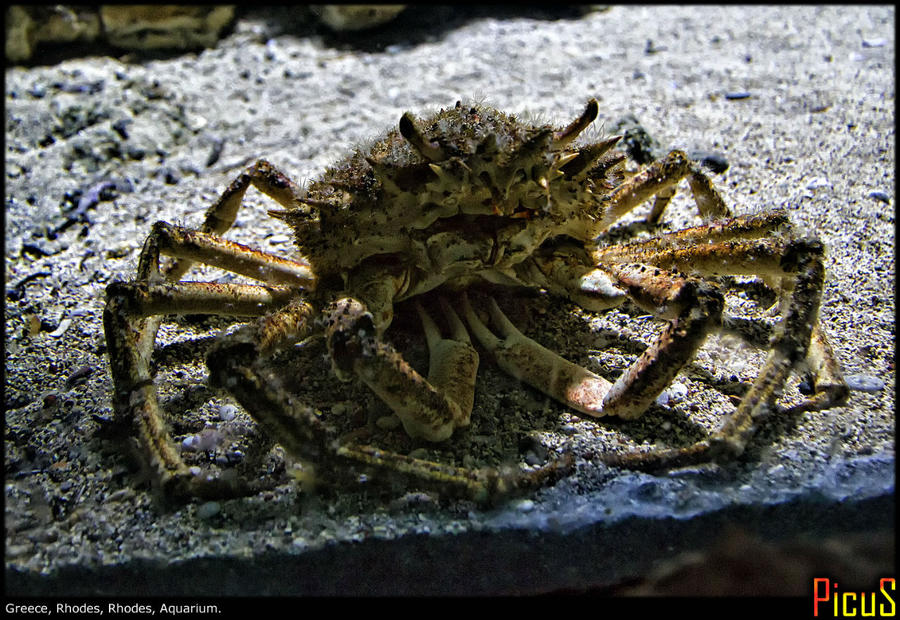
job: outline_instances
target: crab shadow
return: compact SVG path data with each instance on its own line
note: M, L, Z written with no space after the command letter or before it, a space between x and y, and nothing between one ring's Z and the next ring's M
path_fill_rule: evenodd
M303 402L321 412L340 436L356 438L391 451L464 467L490 467L525 462L541 462L550 457L545 442L547 433L568 442L572 423L584 420L606 433L614 432L630 443L686 447L709 436L709 423L699 423L690 397L669 407L654 403L638 420L628 421L583 417L503 372L477 344L481 358L471 426L456 431L450 441L434 444L409 438L389 408L360 382L342 383L332 374L323 338L313 338L263 362ZM490 286L469 288L475 310L485 307L485 296L492 296L524 334L550 349L612 381L648 346L646 340L620 333L612 326L598 325L572 303L539 293ZM160 373L181 378L176 389L169 391L162 404L175 432L198 432L209 421L191 414L212 399L226 396L205 383L179 374L178 367L200 363L205 377L204 357L218 338L218 332L232 323L219 317L188 317L177 320L184 332L196 332L157 348L153 360ZM385 336L417 371L427 375L428 352L421 323L413 303L403 302L396 306L394 321ZM693 379L726 396L742 397L748 387L746 383L721 379L702 366L693 362L684 369ZM436 297L452 295L452 291L440 290L417 298L444 331L448 329ZM764 436L789 432L800 416L778 414ZM756 436L747 448L750 455L765 449L766 440ZM611 367L598 353L614 350L621 360ZM622 313L627 321L634 321L641 311L626 305ZM598 454L605 450L601 439L589 451ZM724 421L725 411L716 419L713 430Z

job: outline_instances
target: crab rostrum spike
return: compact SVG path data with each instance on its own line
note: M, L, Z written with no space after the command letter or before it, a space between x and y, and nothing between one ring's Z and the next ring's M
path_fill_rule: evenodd
M420 155L432 162L439 162L447 159L447 155L443 149L435 143L428 141L420 131L416 125L411 114L407 112L403 114L399 122L399 129L400 133Z
M601 179L605 177L609 171L627 159L626 155L622 153L617 154L610 154L601 158L601 161L592 167L587 168L585 176L595 179Z
M531 163L536 163L546 151L553 133L552 129L546 128L540 130L522 144L508 156L508 160L498 168L496 181L501 189L507 191L515 178L518 170L523 169Z
M433 164L429 164L429 168L437 177L440 184L447 186L453 183L455 179L448 171L444 170L441 166L431 163Z
M567 164L580 156L580 152L576 151L572 151L570 152L564 152L559 154L559 155L553 164L553 170L559 170Z
M588 170L605 154L617 143L621 140L622 136L615 136L604 141L584 146L575 158L560 166L560 170L568 177L574 177Z
M566 145L572 141L592 123L597 117L599 113L599 108L597 100L592 98L588 103L582 115L563 129L553 134L553 138L552 147L556 149Z

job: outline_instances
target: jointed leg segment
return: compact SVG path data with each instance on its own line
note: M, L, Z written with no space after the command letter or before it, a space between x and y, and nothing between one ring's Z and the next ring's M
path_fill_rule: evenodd
M493 323L501 334L502 339L494 335L481 321L464 294L462 298L463 313L473 334L476 338L491 354L499 366L512 376L523 381L576 410L592 416L604 415L602 403L611 386L607 380L579 366L568 361L524 335L505 317L494 300L490 299L490 310Z
M490 307L492 322L504 338L498 338L483 324L464 295L463 310L471 330L482 345L489 350L499 365L511 375L526 382L577 411L593 417L616 416L627 419L640 417L703 343L708 332L718 325L723 303L721 295L711 287L698 280L681 277L662 270L642 265L620 265L611 269L622 288L627 288L636 302L661 317L670 319L670 324L654 343L613 383L563 358L523 335L503 314L492 298Z
M782 318L769 345L770 352L760 373L738 407L709 439L685 448L607 456L603 460L609 463L634 468L658 469L694 463L721 455L734 456L741 454L755 431L757 421L769 415L775 408L775 402L791 371L800 363L806 360L815 374L815 395L800 410L827 408L844 402L848 392L829 344L817 323L824 273L822 245L816 242L795 239L775 241L764 240L715 244L703 247L661 251L657 253L640 253L642 257L675 267L699 263L706 259L716 266L715 273L747 273L747 261L756 267L752 273L788 280L785 290L789 293L782 306ZM642 249L636 243L633 248ZM687 262L698 257L696 262Z
M130 420L135 429L139 453L150 470L153 481L167 496L221 496L242 492L235 483L201 478L191 474L174 447L160 411L150 365L156 334L163 314L205 313L238 316L260 316L282 306L301 288L312 285L312 275L306 265L262 253L217 237L233 224L244 192L251 182L284 204L298 194L297 187L265 162L259 162L238 178L208 211L201 232L193 232L161 222L156 225L144 245L139 259L137 280L131 283L116 282L108 287L104 321L115 388L114 399L116 412ZM242 273L273 286L222 284L198 282L177 282L196 260ZM169 255L178 258L165 268L160 267L160 255Z
M372 317L363 303L353 298L340 298L326 310L326 339L336 375L347 380L357 376L372 389L400 418L408 434L432 441L441 441L448 438L457 427L468 425L474 396L474 380L478 362L478 356L467 341L440 339L435 327L426 320L426 332L432 332L429 341L434 362L429 377L436 379L436 384L424 378L410 366L394 348L377 336Z
M665 158L649 165L636 175L623 183L613 192L610 202L598 226L601 230L606 229L626 214L652 197L657 197L648 220L652 223L657 223L669 201L674 194L676 185L687 176L690 187L701 217L707 220L730 216L730 211L707 177L680 151L672 151Z

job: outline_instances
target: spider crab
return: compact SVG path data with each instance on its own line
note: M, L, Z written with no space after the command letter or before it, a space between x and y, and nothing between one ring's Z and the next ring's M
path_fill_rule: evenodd
M459 105L420 121L408 113L381 139L343 159L304 189L262 159L242 172L208 210L199 231L157 221L141 251L136 280L109 285L104 320L115 387L114 409L135 428L137 445L157 484L167 495L216 497L250 492L249 482L191 473L173 444L158 405L150 359L162 315L200 313L252 318L251 322L221 338L207 355L211 381L227 390L289 454L339 478L342 471L390 470L453 493L487 501L548 482L572 469L573 458L565 456L528 472L451 467L339 439L323 419L260 369L266 358L313 335L324 335L334 373L342 380L360 379L396 413L408 435L439 443L470 423L479 357L469 333L503 370L587 417L639 418L695 354L710 332L726 329L769 351L759 377L716 432L691 446L600 455L608 463L633 468L664 468L741 454L759 420L772 411L789 373L801 364L815 377L811 394L800 407L811 411L843 403L848 390L818 317L824 274L822 244L794 233L785 210L733 217L706 175L679 150L627 176L615 137L579 146L574 141L598 116L597 100L590 100L583 113L566 127L533 126L485 105ZM491 299L489 327L475 312L464 291L477 282L545 290L597 312L629 300L668 324L655 341L613 382L568 361L522 334ZM283 207L268 213L292 227L301 258L293 259L264 253L221 238L235 220L244 195L251 184ZM409 366L384 336L397 303L436 290L458 292L456 309L440 298L450 333L444 335L421 305L417 305L431 356L427 378ZM657 220L684 178L705 224L622 245L605 241L604 231L634 208L654 198L651 220ZM756 275L780 295L780 322L775 329L759 329L750 320L724 314L723 292L714 277L737 274ZM195 261L216 266L260 281L258 285L181 281Z

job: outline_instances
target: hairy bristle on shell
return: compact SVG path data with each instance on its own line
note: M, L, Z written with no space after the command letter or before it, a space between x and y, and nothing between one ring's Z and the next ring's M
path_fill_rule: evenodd
M514 116L477 103L461 104L422 118L404 112L395 128L328 170L319 180L312 182L298 212L285 220L295 228L302 253L315 257L321 269L349 269L369 256L380 255L417 264L451 237L460 249L467 247L467 235L479 240L478 231L504 230L504 244L517 248L513 253L524 256L551 236L566 235L585 240L594 235L608 200L609 189L621 182L621 174L613 170L622 160L614 149L619 136L576 146L575 141L598 118L598 103L592 98L577 118L561 127L523 122ZM311 217L321 221L315 226L300 225Z

